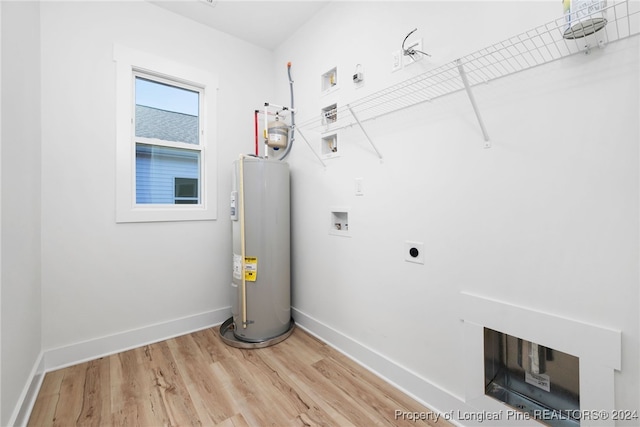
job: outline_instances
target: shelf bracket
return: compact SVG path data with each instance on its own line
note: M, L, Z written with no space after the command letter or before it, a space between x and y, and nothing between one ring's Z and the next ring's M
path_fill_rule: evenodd
M351 114L362 131L368 141L375 151L381 161L383 158L381 154L367 133L365 129L355 113L349 104L346 105Z
M484 138L485 144L484 148L490 148L491 146L490 140L483 121L476 103L463 66L462 62L459 58L456 62L461 78L470 101L477 118L480 127Z
M304 135L300 130L300 128L296 127L296 130L298 133L306 143L310 149L323 166L325 169L326 167L326 165L320 157L313 148L307 139Z

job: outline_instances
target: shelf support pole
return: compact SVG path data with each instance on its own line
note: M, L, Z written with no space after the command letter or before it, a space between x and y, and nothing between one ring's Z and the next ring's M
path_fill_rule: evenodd
M320 157L313 148L304 135L300 130L300 128L296 127L296 130L308 146L313 153L323 166L324 167L326 168L326 165Z
M485 141L485 148L490 148L491 146L490 140L483 121L476 103L463 66L462 62L459 58L456 62L462 81L464 85L472 106L475 113Z
M349 104L347 104L347 107L353 117L367 139L370 144L373 148L381 161L383 158L381 154L367 133L365 129L355 113Z

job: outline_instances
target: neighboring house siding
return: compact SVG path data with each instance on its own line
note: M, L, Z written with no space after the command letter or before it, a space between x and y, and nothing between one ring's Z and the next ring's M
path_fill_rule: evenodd
M143 145L137 145L136 150L136 204L174 204L175 200L174 187L175 178L189 178L198 179L199 164L199 153L181 150Z
M137 104L135 109L136 119L136 136L148 138L154 138L169 141L175 141L193 144L198 144L198 117L190 115L162 110Z
M188 178L199 179L199 152L195 151L142 144L138 143L136 147L136 204L175 204L175 178ZM140 105L136 105L136 136L141 137L194 144L198 144L198 117L185 114L167 111Z

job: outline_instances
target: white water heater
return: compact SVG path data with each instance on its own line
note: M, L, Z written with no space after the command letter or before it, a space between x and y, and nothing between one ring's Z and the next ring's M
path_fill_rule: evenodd
M232 225L233 252L232 297L232 317L221 326L220 333L227 344L244 348L264 347L281 341L290 335L294 326L291 316L290 258L290 195L289 164L281 161L249 156L242 156L233 164L230 214Z

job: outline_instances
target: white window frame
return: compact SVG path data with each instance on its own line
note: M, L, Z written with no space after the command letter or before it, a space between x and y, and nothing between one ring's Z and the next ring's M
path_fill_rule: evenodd
M218 85L218 77L209 72L169 60L155 55L114 44L114 60L116 64L116 223L133 222L178 221L213 220L217 219L216 122L216 100ZM136 203L136 180L135 169L136 155L134 86L136 76L155 78L177 86L181 84L201 89L199 146L200 156L200 204L191 204L158 205ZM150 140L151 145L172 146L195 148L193 144L175 144L165 141Z

